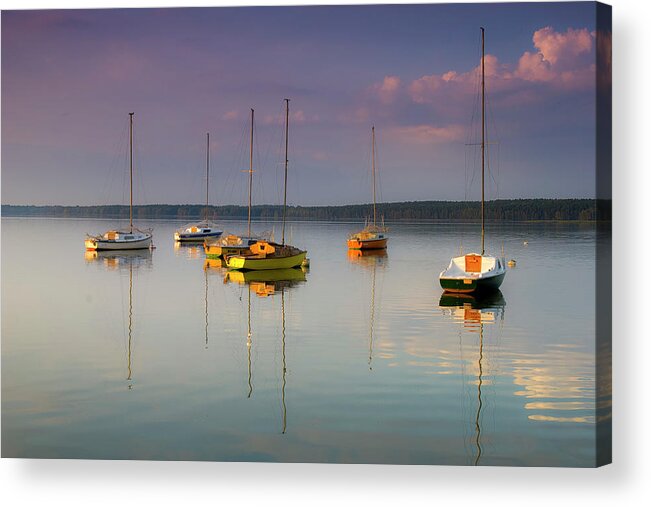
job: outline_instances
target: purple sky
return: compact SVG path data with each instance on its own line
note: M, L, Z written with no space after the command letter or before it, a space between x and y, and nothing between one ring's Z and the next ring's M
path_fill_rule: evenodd
M306 205L369 202L370 126L376 125L380 198L389 201L479 198L479 184L473 163L477 151L464 145L476 138L476 89L481 25L486 26L487 82L489 97L489 138L494 141L488 198L553 197L594 197L595 152L595 12L593 3L473 4L401 6L232 8L45 11L3 11L2 16L2 203L7 204L101 204L125 202L127 112L135 111L137 203L199 203L205 198L205 133L211 132L211 204L241 204L245 203L249 108L256 109L255 203L281 202L283 97L291 97L289 203Z

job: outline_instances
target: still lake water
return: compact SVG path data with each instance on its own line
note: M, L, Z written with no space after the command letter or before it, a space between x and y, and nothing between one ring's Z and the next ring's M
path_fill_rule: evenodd
M246 284L214 265L206 265L202 247L175 247L172 237L177 221L139 221L140 227L153 227L155 250L134 255L84 255L84 232L97 233L113 226L114 221L2 218L2 457L494 465L593 467L594 463L597 409L595 401L595 229L588 224L527 224L490 225L486 238L492 252L517 260L517 267L509 269L500 294L479 304L443 298L437 277L454 253L478 249L479 227L471 224L392 224L387 256L349 257L344 241L356 224L334 223L295 223L290 226L291 243L308 250L312 268L291 282ZM244 222L222 222L227 231L243 230ZM279 229L279 224L261 224L253 230Z

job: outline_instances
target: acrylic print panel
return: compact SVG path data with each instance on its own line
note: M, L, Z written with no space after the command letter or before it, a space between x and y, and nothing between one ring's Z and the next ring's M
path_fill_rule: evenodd
M595 467L611 460L611 184L611 7L593 2L535 3L2 11L2 457L53 458Z

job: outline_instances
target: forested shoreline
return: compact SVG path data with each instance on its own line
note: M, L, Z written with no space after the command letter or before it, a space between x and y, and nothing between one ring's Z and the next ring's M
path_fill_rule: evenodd
M513 199L486 202L486 220L515 221L580 221L611 220L612 201L589 199ZM413 201L405 202L382 203L377 205L377 213L387 221L451 220L472 221L478 220L481 215L481 202L455 201ZM2 216L9 217L103 218L129 218L129 207L121 205L85 206L60 206L6 205L2 204ZM309 220L330 221L363 220L372 214L372 204L355 204L336 206L288 206L287 215L289 220ZM166 219L191 220L206 216L206 206L197 204L153 204L134 206L134 217L138 219ZM207 215L214 219L247 218L247 206L208 206ZM257 205L252 207L252 218L256 220L276 220L282 218L282 205Z

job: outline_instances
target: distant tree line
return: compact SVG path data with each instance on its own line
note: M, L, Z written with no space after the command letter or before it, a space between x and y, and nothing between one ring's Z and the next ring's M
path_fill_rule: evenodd
M611 221L612 201L589 199L512 199L490 201L485 204L486 220L517 221ZM481 215L481 202L455 201L414 201L407 202L382 203L377 205L377 215L387 221L451 220L474 221L479 220ZM134 219L166 219L195 220L201 217L220 218L247 218L247 206L210 206L187 204L182 205L154 204L134 206ZM129 206L117 205L89 206L54 206L2 205L2 216L80 218L129 218ZM320 220L324 221L363 220L372 215L372 204L356 204L337 206L288 206L287 215L289 220ZM258 205L251 208L252 218L256 220L278 220L282 218L282 205Z

